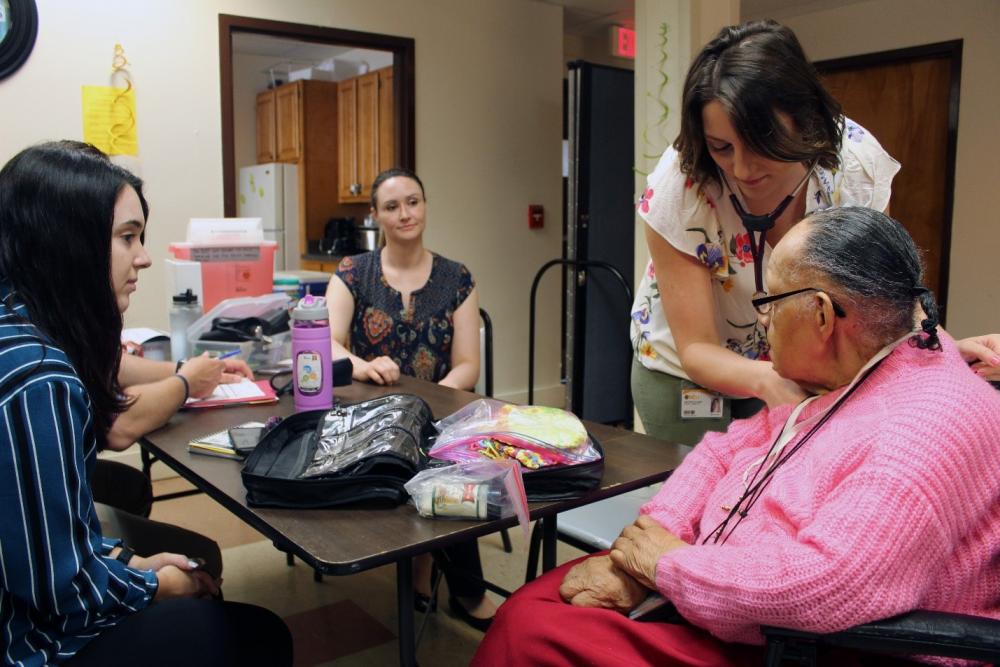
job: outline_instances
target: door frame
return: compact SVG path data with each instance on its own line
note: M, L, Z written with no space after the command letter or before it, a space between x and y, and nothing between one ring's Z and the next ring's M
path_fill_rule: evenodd
M814 62L814 66L822 74L845 70L888 64L903 61L937 57L947 57L951 64L945 174L945 198L944 202L939 290L939 317L941 325L945 326L948 297L950 266L950 252L952 229L961 79L963 40L959 39L930 44Z
M238 32L259 34L307 42L389 51L393 54L393 87L396 123L395 134L398 165L415 169L415 40L411 38L225 14L219 14L219 44L224 213L225 217L234 217L237 211L236 200L236 188L232 38Z

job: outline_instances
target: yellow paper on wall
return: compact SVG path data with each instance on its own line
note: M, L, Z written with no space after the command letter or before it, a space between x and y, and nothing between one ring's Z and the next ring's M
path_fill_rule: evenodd
M82 86L83 139L108 154L138 155L135 97L134 89L103 86Z

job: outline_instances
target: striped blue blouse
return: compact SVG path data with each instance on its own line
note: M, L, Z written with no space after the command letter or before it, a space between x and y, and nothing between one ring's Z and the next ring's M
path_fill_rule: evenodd
M0 287L0 375L0 617L2 665L39 665L57 663L71 657L91 639L127 615L149 605L158 585L154 572L133 570L107 555L120 542L102 537L88 481L96 460L96 439L88 394L65 354L51 344L43 344L40 332L29 322L26 308L8 297L9 285Z

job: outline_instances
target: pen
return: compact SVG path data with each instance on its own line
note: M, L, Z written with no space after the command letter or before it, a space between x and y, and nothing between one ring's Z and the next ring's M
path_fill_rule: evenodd
M239 349L235 349L215 357L218 360L223 360L240 354L241 350Z

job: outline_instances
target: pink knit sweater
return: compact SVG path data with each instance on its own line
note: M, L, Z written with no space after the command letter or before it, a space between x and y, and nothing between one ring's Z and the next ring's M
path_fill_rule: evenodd
M694 546L669 552L657 564L657 586L688 620L726 641L761 644L760 624L828 633L914 609L941 610L1000 618L1000 393L967 369L950 338L942 333L942 352L920 350L905 343L897 348L816 434L777 471L769 487L725 545L699 544L728 514L721 507L732 505L744 492L743 472L767 452L792 409L788 405L733 424L727 433L707 435L642 511ZM808 417L836 398L834 393L813 401L802 417Z

